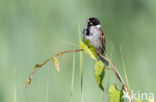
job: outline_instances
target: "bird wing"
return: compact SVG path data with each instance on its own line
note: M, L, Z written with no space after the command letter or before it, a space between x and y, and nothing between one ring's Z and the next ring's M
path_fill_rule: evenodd
M104 33L102 30L103 29L100 29L100 33L101 35L100 40L104 51L105 53L105 47L106 43Z

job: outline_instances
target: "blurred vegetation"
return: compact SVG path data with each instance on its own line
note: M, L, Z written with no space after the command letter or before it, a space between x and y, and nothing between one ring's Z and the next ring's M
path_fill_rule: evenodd
M135 91L140 90L141 92L156 93L156 87L155 74L156 70L155 66L156 56L155 52L156 52L156 33L155 29L156 25L156 1L152 0L43 0L0 0L0 73L0 102L46 102L69 102L70 98L70 93L72 74L72 54L63 55L60 60L60 73L57 73L51 62L46 65L36 73L30 86L27 90L24 89L26 81L35 64L43 61L48 57L53 55L61 51L79 48L72 45L74 44L78 45L79 36L78 33L79 24L81 32L85 25L84 19L93 16L99 18L106 36L107 46L107 55L110 56L112 51L112 60L116 65L122 76L124 76L122 68L120 49L120 44L122 47L124 60L130 88ZM89 58L86 54L84 54L83 67L84 72L83 81L83 86L84 102L97 102L101 91L97 86L94 76L94 61ZM76 57L75 70L75 76L73 94L73 102L78 102L81 100L80 87L79 55L80 53L75 53ZM110 79L109 84L117 83L120 85L119 81L113 77L114 73L110 73ZM105 71L106 76L104 80L104 87L108 88L108 71ZM105 91L103 95L102 100L108 101L108 91Z

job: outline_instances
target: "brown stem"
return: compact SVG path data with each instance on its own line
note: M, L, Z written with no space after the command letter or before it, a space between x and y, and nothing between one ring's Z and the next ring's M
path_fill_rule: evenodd
M39 68L46 64L51 58L52 60L52 57L57 56L61 56L66 53L76 52L83 51L83 49L79 49L75 50L63 51L49 58L42 63L40 64L36 64L34 71L30 74L29 78L26 84L26 88L28 88L29 84L30 85L32 78L34 74L37 70ZM114 63L108 59L104 56L97 52L98 55L101 56L101 57L112 65L113 69L109 68L106 69L111 70L113 70L115 73L117 77L123 85L126 92L127 92L130 98L130 93L127 87L119 73ZM131 100L129 101L131 102Z
M117 77L123 85L124 87L124 91L125 89L126 93L128 93L130 100L128 101L132 102L130 96L130 92L128 88L120 75L115 65L112 61L108 59L104 56L102 55L98 52L97 53L98 55L111 64L113 68L113 70L115 73Z
M60 56L64 54L64 53L68 53L75 52L83 51L83 49L76 49L78 50L73 50L63 51L59 53L58 53L54 56Z
M28 87L30 84L34 74L36 72L38 68L40 68L44 65L50 60L54 57L59 56L61 56L66 53L76 52L83 51L83 49L76 49L78 50L73 50L63 51L47 59L43 62L39 64L36 64L34 68L35 68L29 76L29 80L28 78L25 88L29 88Z

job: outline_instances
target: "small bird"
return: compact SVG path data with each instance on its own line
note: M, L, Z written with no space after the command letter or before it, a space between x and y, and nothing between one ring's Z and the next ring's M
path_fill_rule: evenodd
M84 28L83 33L83 38L89 40L91 45L97 50L95 51L97 51L104 56L105 56L106 49L105 45L106 47L106 43L104 34L101 28L100 22L97 18L93 17L91 17L86 20L87 22L87 26ZM108 65L108 62L99 56L98 55L98 59L103 61L105 65Z

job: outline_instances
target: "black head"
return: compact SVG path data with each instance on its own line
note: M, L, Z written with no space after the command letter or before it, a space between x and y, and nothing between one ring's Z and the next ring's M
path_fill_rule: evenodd
M100 25L100 23L98 19L93 17L92 17L87 20L88 24L88 26L95 26Z

